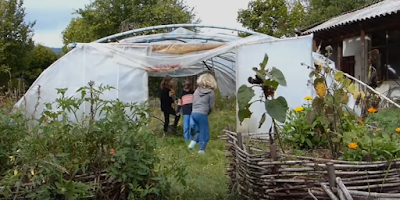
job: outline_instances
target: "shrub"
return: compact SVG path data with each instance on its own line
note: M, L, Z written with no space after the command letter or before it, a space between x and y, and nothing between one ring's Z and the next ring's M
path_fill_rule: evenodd
M0 128L6 141L2 141L1 158L3 162L7 157L7 164L4 168L0 183L5 188L0 192L7 198L15 197L20 198L25 197L35 199L73 199L84 198L107 199L162 199L168 197L170 184L165 175L159 172L159 159L156 154L156 138L147 127L148 120L146 116L147 111L146 106L133 103L128 103L117 100L104 100L100 98L103 92L113 88L102 86L97 89L90 87L83 87L77 91L81 93L81 98L68 97L64 96L67 89L58 89L59 98L55 102L46 104L46 109L40 119L33 119L27 120L18 112L9 116L3 115ZM85 104L91 106L91 113L79 117L80 108ZM3 144L9 141L10 145L3 148ZM37 125L32 127L28 125L36 122ZM97 120L94 120L97 116L103 116Z

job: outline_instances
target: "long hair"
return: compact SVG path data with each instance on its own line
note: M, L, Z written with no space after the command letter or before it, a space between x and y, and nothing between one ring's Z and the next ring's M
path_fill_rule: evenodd
M160 87L162 89L166 88L167 89L171 89L172 87L172 82L173 78L172 77L167 75L168 76L165 76L161 82Z
M203 88L208 88L213 89L213 90L217 88L217 84L215 79L214 76L209 73L205 73L205 74L200 75L197 80L197 85Z
M190 93L193 92L193 88L192 83L188 80L184 80L182 84L182 86L183 90Z

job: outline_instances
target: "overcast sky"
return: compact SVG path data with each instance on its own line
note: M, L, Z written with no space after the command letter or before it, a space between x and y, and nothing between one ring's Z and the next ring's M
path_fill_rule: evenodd
M36 20L36 24L34 28L35 32L34 40L47 46L52 47L62 47L62 42L61 33L69 23L70 20L74 17L73 13L74 9L83 8L85 4L89 4L90 0L25 0L25 5L27 14L26 21L32 21ZM248 3L251 0L186 0L187 4L192 7L194 7L198 17L202 18L202 24L224 26L235 28L241 28L241 25L236 21L237 15L237 11L241 8L246 8Z

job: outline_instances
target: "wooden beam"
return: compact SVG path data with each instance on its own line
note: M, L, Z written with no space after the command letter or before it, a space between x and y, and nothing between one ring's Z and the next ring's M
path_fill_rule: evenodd
M365 57L365 32L362 28L360 33L361 43L361 81L365 82L365 78L364 75L366 74Z
M317 48L317 43L315 39L313 39L313 52L317 52L316 51L318 47Z
M342 70L342 61L343 53L342 48L343 42L339 43L338 42L337 51L337 61L336 66L337 64L336 68L339 70Z

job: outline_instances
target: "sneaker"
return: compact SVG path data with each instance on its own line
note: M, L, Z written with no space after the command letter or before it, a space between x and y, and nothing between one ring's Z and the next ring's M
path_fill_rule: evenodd
M203 150L199 150L198 153L201 154L205 154L205 151Z
M192 140L189 145L188 147L191 149L193 149L195 147L196 143L196 142Z

